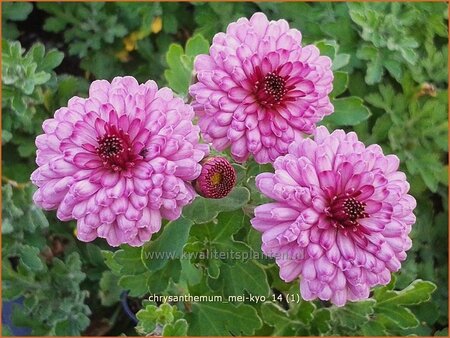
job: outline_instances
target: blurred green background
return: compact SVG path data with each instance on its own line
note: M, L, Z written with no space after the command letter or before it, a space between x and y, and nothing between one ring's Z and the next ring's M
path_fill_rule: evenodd
M101 241L88 244L78 242L73 235L74 224L58 222L54 213L44 213L32 204L29 177L35 166L35 136L41 133L41 123L75 95L86 96L89 83L96 79L109 79L121 75L133 75L141 82L154 78L160 86L168 85L182 96L186 96L195 54L207 51L213 35L226 29L227 24L243 16L250 17L254 12L263 11L271 19L283 18L302 32L304 44L314 43L333 60L335 79L332 97L336 112L322 122L329 127L356 131L363 142L380 144L385 152L399 156L418 204L416 211L417 221L411 234L413 246L402 269L396 276L395 289L402 290L419 278L438 285L427 303L430 291L418 282L405 291L410 300L389 307L376 305L395 283L374 293L374 300L338 309L320 302L288 305L285 296L298 291L298 283L282 284L272 261L248 262L239 267L256 275L254 286L249 282L243 291L260 290L284 299L278 304L242 304L213 308L194 308L145 304L139 316L138 333L190 334L281 335L407 335L448 335L448 263L448 90L448 12L446 3L219 3L98 3L2 3L2 125L3 299L22 299L23 307L15 306L13 317L15 325L29 327L38 335L135 335L134 323L125 313L118 299L122 289L132 290L128 302L133 313L143 307L139 301L156 287L162 293L174 293L173 288L180 287L172 273L178 268L189 282L192 274L199 273L201 283L185 286L193 294L226 294L222 279L228 269L233 278L244 279L243 275L223 262L185 262L170 264L157 273L142 268L138 249L122 248L114 253ZM264 168L251 162L240 168L244 187L253 193L237 209L243 216L242 224L246 229L234 233L232 242L259 251L259 238L248 226L247 206L258 203L260 198L254 190L254 176ZM192 229L185 250L194 250L199 234ZM225 222L236 214L219 213ZM246 319L233 318L233 312ZM212 326L201 324L212 319ZM12 334L4 326L4 335Z

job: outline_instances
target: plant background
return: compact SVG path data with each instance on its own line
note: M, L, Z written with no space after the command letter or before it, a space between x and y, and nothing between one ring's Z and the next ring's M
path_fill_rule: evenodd
M89 335L146 334L185 335L448 335L448 264L448 207L447 38L447 3L249 3L2 3L2 224L2 267L3 299L20 299L24 306L14 305L13 323L31 328L34 335ZM337 308L326 302L290 302L290 296L299 292L297 282L286 284L280 280L273 260L168 259L148 260L148 253L162 251L203 253L210 250L260 253L260 235L249 226L252 208L265 200L255 189L254 178L259 172L272 170L270 165L261 166L251 161L236 166L240 182L231 195L220 202L199 198L184 211L184 217L169 224L143 248L109 248L102 239L88 244L77 241L74 235L75 224L58 222L54 212L43 212L31 203L33 189L28 177L35 167L35 136L41 133L41 123L75 95L86 96L89 83L95 79L110 79L119 75L132 75L142 82L150 78L186 97L194 56L207 51L212 35L225 29L228 23L242 16L248 16L262 10L271 19L285 18L303 33L303 43L313 43L333 59L335 78L332 96L336 112L322 122L329 127L356 131L363 142L380 144L386 152L398 155L411 185L411 192L418 201L417 222L412 231L413 246L401 270L387 287L376 288L368 300ZM153 293L167 295L233 295L250 294L267 297L267 303L172 303L163 305L140 300ZM129 290L128 303L139 319L138 327L124 312L119 298L123 290ZM3 335L12 333L3 325Z

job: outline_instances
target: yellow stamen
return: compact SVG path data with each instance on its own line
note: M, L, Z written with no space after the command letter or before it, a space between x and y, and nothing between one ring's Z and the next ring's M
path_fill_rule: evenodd
M222 180L222 175L219 173L217 172L213 174L211 178L211 184L215 185L219 184Z

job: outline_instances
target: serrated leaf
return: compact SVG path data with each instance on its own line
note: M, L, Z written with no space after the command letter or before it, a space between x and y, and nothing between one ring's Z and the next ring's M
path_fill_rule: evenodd
M186 55L192 58L200 54L203 54L208 53L209 49L209 43L202 35L198 34L196 35L195 35L187 41L186 46Z
M99 294L101 302L103 306L110 306L120 301L120 295L123 289L119 286L118 282L119 278L109 271L104 271L101 278L99 283L100 289Z
M289 314L283 309L277 305L271 302L266 302L261 305L261 309L262 317L265 323L266 323L274 328L273 335L276 336L295 336L298 328L304 326L301 322L290 318Z
M424 281L419 279L412 282L409 286L404 289L400 291L388 291L382 294L381 298L377 298L377 305L387 304L408 305L416 305L427 301L431 298L431 294L435 291L437 287L434 283L428 281Z
M143 246L142 251L142 259L147 269L154 272L160 270L167 264L169 260L180 258L182 254L184 245L186 244L190 229L193 223L189 220L181 216L178 220L169 223L165 226L161 235L156 239Z
M323 308L318 310L314 313L314 317L310 324L311 330L311 332L315 335L324 335L329 332L331 328L330 321L331 317L330 312L328 309Z
M162 331L163 336L187 336L188 324L186 320L184 319L179 319L173 323L169 324L164 327L163 332Z
M347 88L349 79L348 73L340 71L336 72L334 72L333 89L332 93L331 94L332 97L336 97L343 93L344 93Z
M251 306L243 304L235 305L228 303L217 303L196 303L192 304L192 312L185 315L189 324L188 335L193 336L203 335L207 333L212 336L227 336L232 335L236 336L243 335L253 335L255 331L263 325L255 309Z
M250 295L257 296L262 296L269 297L270 289L265 271L254 262L250 260L246 262L238 262L233 265L224 265L221 270L221 275L220 277L223 281L224 285L223 291L225 295L242 295L246 290Z
M181 270L181 262L185 260L170 260L164 268L164 269L149 274L147 281L147 288L148 292L155 294L159 294L163 293L167 289L171 282L178 283L180 278Z
M3 18L7 20L18 21L24 21L32 11L33 7L32 3L22 2L6 2L2 4Z
M55 17L50 17L46 19L46 20L43 27L45 31L57 33L63 30L67 25L67 23L66 22Z
M188 92L188 88L193 76L193 63L196 55L208 53L209 45L208 41L198 34L189 39L186 44L186 48L185 52L180 44L171 44L166 55L166 61L169 67L164 73L166 79L169 85L173 90L181 95L186 96Z
M118 281L118 283L122 290L126 290L131 297L141 297L147 293L148 293L148 284L149 274L149 272L142 273L130 275L122 275Z
M40 252L38 248L27 245L23 245L20 249L20 259L26 268L32 271L38 271L42 270L44 266L43 265L42 261L39 256Z
M166 61L169 67L170 68L164 71L164 75L170 87L176 92L183 95L186 95L191 78L191 72L184 67L181 62L181 58L184 52L182 47L177 44L171 44L168 51L166 55Z
M147 270L142 260L141 254L142 248L131 247L126 245L123 245L120 250L116 251L113 256L113 259L121 266L120 273L126 275L133 275L146 272Z
M114 258L114 252L104 250L101 251L105 263L110 270L116 274L119 274L122 267Z
M158 306L151 304L147 303L144 308L139 311L136 316L139 321L138 325L135 330L144 335L148 335L154 332L155 329L164 328L164 326L172 324L176 322L182 315L176 306L169 305L168 303L164 303ZM185 327L183 323L178 324L173 326L170 328L181 330Z
M375 58L370 61L367 65L367 69L366 73L365 80L367 84L372 85L381 81L383 74L383 66L382 62L381 57L378 53Z
M316 307L314 303L307 301L301 300L300 303L296 303L292 304L291 302L291 308L290 312L294 313L295 315L294 319L295 318L299 319L302 323L307 324L311 322L311 321L314 317L314 312L316 309ZM288 297L292 296L296 301L297 296L301 296L298 293L298 287L296 284L294 287L294 292L288 292L287 298Z
M43 59L39 64L37 69L38 71L40 70L48 72L60 65L64 57L64 53L60 52L56 50L52 50L47 53Z
M351 302L347 303L344 307L340 308L336 308L331 311L331 315L333 320L339 322L342 326L350 328L351 330L355 330L362 325L370 320L370 315L373 314L376 301L371 299L357 302Z
M143 335L145 335L151 333L155 330L156 326L157 322L156 324L157 315L156 313L157 307L153 305L147 305L144 309L140 310L136 315L136 316L139 321L139 323L137 327L137 331Z
M363 100L358 97L350 96L352 97L348 97L335 99L332 102L334 106L334 113L328 116L324 119L324 123L329 123L335 126L352 126L356 125L369 118L370 112L368 108L363 104Z
M364 335L369 336L383 336L387 334L385 327L381 324L373 320L371 320L362 325L361 328Z
M221 243L225 241L230 239L232 235L239 231L244 225L245 220L249 223L249 220L241 210L237 210L235 211L225 212L221 212L213 222L203 225L197 225L192 228L191 235L192 236L200 240L207 239L211 244L217 243Z
M206 223L212 220L221 212L236 210L245 205L250 200L250 194L247 188L241 187L236 187L227 197L220 199L208 199L198 196L193 203L183 208L183 215L195 223Z
M411 311L410 309L404 307L393 305L389 305L385 305L377 306L376 312L382 314L391 321L400 327L404 329L411 328L415 327L419 325L419 321Z

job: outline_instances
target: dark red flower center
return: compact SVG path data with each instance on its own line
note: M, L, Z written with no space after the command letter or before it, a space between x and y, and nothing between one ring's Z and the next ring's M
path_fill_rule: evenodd
M365 211L366 204L357 200L357 199L349 194L346 194L342 196L335 196L330 203L330 207L326 210L328 215L335 221L334 225L341 228L358 227L358 219L370 217Z
M98 145L96 148L96 152L102 161L104 166L115 171L119 171L124 170L135 165L135 161L138 157L133 154L131 144L128 133L126 133L121 129L119 129L115 126L106 126L107 133L101 137L97 137Z
M228 195L236 184L236 172L232 165L225 158L218 157L214 158L208 158L202 161L202 171L194 185L197 191L201 196L209 198L222 198Z
M124 150L124 144L123 140L118 137L114 135L105 135L99 139L99 145L97 151L100 157L105 160L119 156Z
M270 73L265 76L263 83L264 90L267 94L271 96L275 102L279 102L283 98L287 91L285 87L286 80L281 77L281 76L271 73Z
M275 72L270 72L259 80L255 82L255 94L260 104L272 106L281 102L285 96L289 89L286 86L286 79Z

